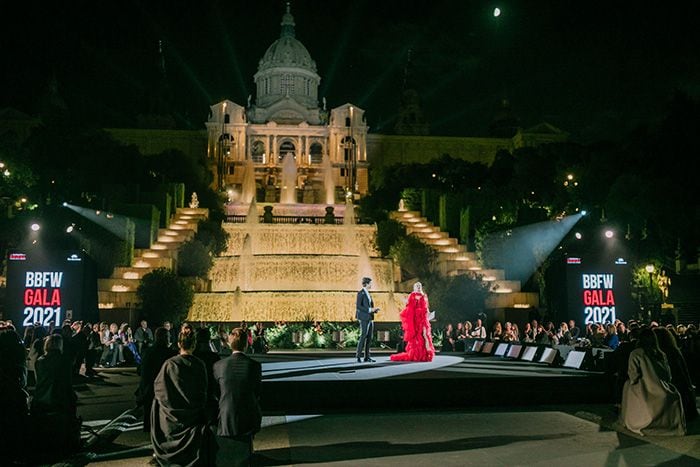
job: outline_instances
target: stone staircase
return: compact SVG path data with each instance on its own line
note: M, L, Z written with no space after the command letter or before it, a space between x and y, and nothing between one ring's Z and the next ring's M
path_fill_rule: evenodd
M136 292L142 277L158 268L176 269L178 251L181 245L195 236L199 221L208 218L208 209L202 208L178 208L168 228L158 230L158 239L147 249L134 249L134 257L130 266L116 266L110 278L98 279L98 309L132 308L137 305L138 300Z
M405 211L401 210L390 212L390 218L399 222L405 227L407 234L415 236L435 250L437 254L436 266L442 276L451 276L465 274L480 277L482 281L489 283L489 289L491 293L486 302L487 308L502 308L535 307L539 306L539 299L537 293L521 292L521 285L519 281L505 280L505 270L495 269L484 269L476 257L476 253L468 251L465 245L459 243L457 239L449 237L448 232L442 232L439 227L434 225L417 211Z

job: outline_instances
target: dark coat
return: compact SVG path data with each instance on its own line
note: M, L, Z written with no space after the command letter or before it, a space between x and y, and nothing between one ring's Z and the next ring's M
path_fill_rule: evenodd
M215 442L206 422L206 402L207 380L205 367L201 360L191 355L178 355L167 360L163 365L154 383L154 399L151 414L151 439L156 459L162 465L199 466L213 465L215 458Z
M260 430L262 417L262 413L259 400L260 396L262 375L261 364L243 353L235 352L231 356L221 360L215 364L213 369L215 381L218 386L219 414L219 420L217 435L225 437L233 437L255 433Z
M36 375L36 384L32 400L32 413L50 413L54 412L76 415L77 396L72 387L72 363L69 358L57 351L52 351L37 360L35 369Z
M363 321L368 321L374 319L374 313L370 311L374 305L372 300L368 296L364 289L362 289L357 293L356 304L356 319Z
M193 355L201 360L205 365L207 373L208 386L207 395L207 404L208 420L212 423L216 422L218 411L218 405L215 394L216 394L216 383L213 376L213 365L220 360L220 356L216 353L210 350L207 342L207 345L200 346L193 351Z
M150 432L150 422L151 408L154 396L154 382L165 361L177 354L174 350L165 346L156 345L145 349L140 370L140 382L135 394L136 398L136 402L144 408L144 431Z

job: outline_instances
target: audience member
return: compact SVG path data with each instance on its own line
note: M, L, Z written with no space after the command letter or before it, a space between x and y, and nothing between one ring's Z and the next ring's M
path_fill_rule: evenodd
M211 350L210 343L210 333L208 328L198 328L196 334L196 344L195 349L192 354L204 362L207 372L208 389L207 392L207 411L209 424L215 423L218 412L218 405L215 394L215 387L213 375L213 365L220 360L219 354Z
M475 325L471 333L471 337L475 338L484 339L486 338L486 330L482 323L481 319L477 318Z
M151 417L151 409L154 396L154 382L165 361L176 355L176 351L168 346L168 333L165 328L161 327L156 329L154 342L153 346L146 348L142 359L142 363L140 369L140 382L135 394L137 405L143 407L143 430L150 433Z
M68 454L76 452L80 447L80 437L81 421L77 417L77 396L72 387L72 363L69 356L63 354L63 347L65 340L61 334L53 334L44 339L44 355L39 358L36 363L36 375L37 381L32 399L31 406L32 425L34 429L34 439L42 439L41 457L48 459L58 459Z
M2 415L0 415L0 455L8 461L23 464L25 452L23 448L30 437L27 436L28 432L29 396L26 389L27 377L27 354L22 341L13 326L0 322L0 399L2 403Z
M580 328L577 327L575 322L572 318L572 320L569 320L568 324L569 332L571 336L572 339L575 340L582 336L580 336Z
M142 320L139 326L134 333L134 339L137 349L139 355L143 356L143 352L146 348L151 346L154 340L153 332L148 326L147 320Z
M187 323L181 327L178 339L179 354L165 361L154 383L154 396L151 423L151 437L156 461L163 465L178 465L207 466L214 465L216 446L212 434L207 425L206 403L208 381L204 363L192 355L195 347L195 337L193 327Z
M691 380L686 361L677 344L676 337L668 328L658 327L653 329L657 337L661 351L666 355L671 373L671 381L681 395L685 418L689 421L695 420L698 416L696 401L695 388Z
M217 433L220 449L219 464L241 466L250 464L253 451L253 437L260 430L262 417L260 402L261 380L261 364L246 355L247 339L247 334L242 328L236 328L231 331L229 338L229 343L233 351L231 356L217 362L214 366L214 377L216 381L219 404L219 421Z
M686 429L681 397L678 391L671 383L671 372L665 355L659 348L658 341L655 333L650 329L643 329L640 333L636 349L631 352L628 367L628 380L623 387L621 414L621 420L629 430L641 435L685 435Z
M455 352L455 345L456 337L454 328L452 324L448 323L443 331L443 337L441 351L444 352Z

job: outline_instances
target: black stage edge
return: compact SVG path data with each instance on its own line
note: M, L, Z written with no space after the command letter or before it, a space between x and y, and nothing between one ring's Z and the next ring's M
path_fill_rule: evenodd
M507 360L499 357L457 354L450 354L465 357L465 364L486 367L477 374L462 370L461 365L377 379L353 380L297 381L278 381L276 377L263 378L261 402L266 415L281 414L311 414L341 412L383 411L417 409L446 409L482 407L504 407L557 404L612 403L614 382L610 374L565 368L553 368L543 364ZM331 353L326 354L312 353L303 355L295 353L254 356L262 362L333 358L353 358L347 354ZM353 367L359 370L367 365L382 365L382 363L365 364L349 363L348 368L340 371L352 371ZM498 366L513 368L518 375L503 375Z

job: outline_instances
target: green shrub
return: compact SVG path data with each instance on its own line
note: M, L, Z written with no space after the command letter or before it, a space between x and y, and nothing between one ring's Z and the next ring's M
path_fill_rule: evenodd
M140 302L143 319L157 323L161 323L165 321L180 322L184 320L193 302L194 292L184 281L173 272L165 268L158 268L143 277L137 290L137 295Z
M206 277L213 264L213 260L212 256L205 246L199 240L192 240L184 243L180 248L178 254L178 275L183 276L191 276Z

